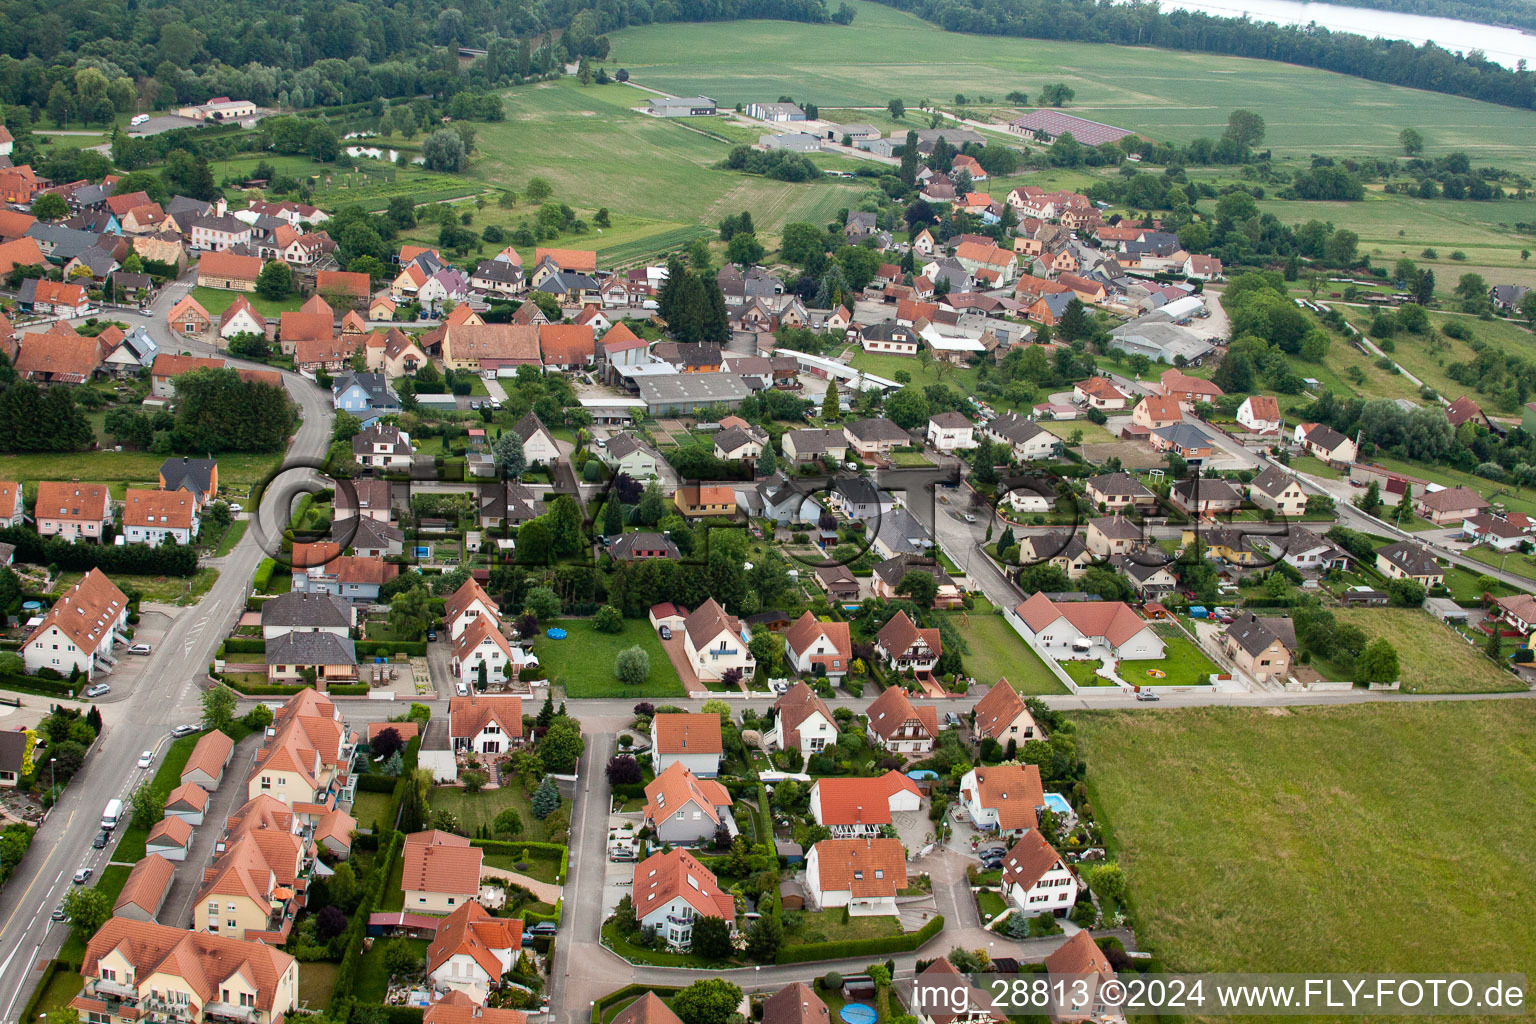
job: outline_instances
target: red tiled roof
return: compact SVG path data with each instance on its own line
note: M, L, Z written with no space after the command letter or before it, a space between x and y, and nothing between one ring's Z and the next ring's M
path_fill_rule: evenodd
M127 598L100 570L92 568L54 603L39 626L27 639L28 644L51 628L56 627L82 651L95 651L127 605ZM43 482L40 487L50 486L51 482ZM40 493L39 508L43 499Z
M904 790L916 795L921 795L915 783L899 771L889 770L882 776L871 778L822 778L813 783L813 790L818 792L822 825L882 825L891 823L890 799L898 791Z
M405 836L402 885L405 891L429 892L453 895L473 895L478 893L483 854L480 848L472 847L466 838L435 829Z
M225 252L206 252L199 258L198 269L199 275L234 280L254 282L259 276L264 262L257 257Z
M710 821L717 822L721 819L714 808L730 806L733 801L727 789L719 782L697 778L682 761L674 761L645 788L647 818L653 822L659 822L692 801Z
M861 839L829 839L818 842L813 848L817 858L821 892L850 892L854 898L892 897L907 884L905 852L900 840L893 838L865 838Z
M663 754L720 754L723 750L720 714L712 713L665 713L654 715L653 728L657 738L656 742L657 752Z
M635 866L631 898L636 916L641 919L680 896L700 916L720 917L729 923L735 920L734 898L722 891L714 875L686 850L674 849L668 852L654 854Z

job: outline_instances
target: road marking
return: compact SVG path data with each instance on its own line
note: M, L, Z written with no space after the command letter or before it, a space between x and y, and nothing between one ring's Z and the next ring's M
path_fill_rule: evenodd
M18 986L7 1006L4 1018L8 1021L12 1020L11 1013L15 1003L21 992L23 986ZM34 957L41 947L41 944L39 941L34 948ZM20 947L18 944L18 952Z

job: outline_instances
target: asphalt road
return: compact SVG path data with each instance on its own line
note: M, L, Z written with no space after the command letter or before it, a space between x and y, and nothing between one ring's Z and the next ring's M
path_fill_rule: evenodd
M105 804L114 797L123 799L155 769L137 770L136 759L148 747L163 753L173 726L200 718L198 679L203 677L217 647L242 612L256 566L265 553L260 548L261 531L252 526L222 563L218 580L198 604L179 611L135 680L115 688L103 708L105 727L94 752L38 830L28 854L0 893L0 1022L15 1022L36 984L35 964L54 955L68 935L68 925L49 920L77 868L90 864L99 876L114 844L101 851L90 848ZM333 418L328 395L295 374L284 374L287 389L301 407L302 421L289 447L290 456L324 457ZM171 336L164 316L190 286L181 282L165 289L155 304L148 330L163 350L219 354L210 346ZM284 496L269 488L258 514L266 524L285 521Z

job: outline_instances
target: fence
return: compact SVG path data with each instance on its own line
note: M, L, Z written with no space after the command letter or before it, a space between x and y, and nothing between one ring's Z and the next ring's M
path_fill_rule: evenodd
M1054 658L1037 646L1030 632L1014 610L1010 608L1003 608L1002 613L1004 618L1030 649L1047 667L1062 685L1072 694L1079 694L1079 687L1057 662Z

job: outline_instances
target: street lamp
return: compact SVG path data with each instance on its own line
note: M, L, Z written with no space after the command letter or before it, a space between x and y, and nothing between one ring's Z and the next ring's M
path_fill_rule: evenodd
M50 792L52 796L56 799L56 771L55 767L57 759L56 757L50 757L50 779L51 783Z

